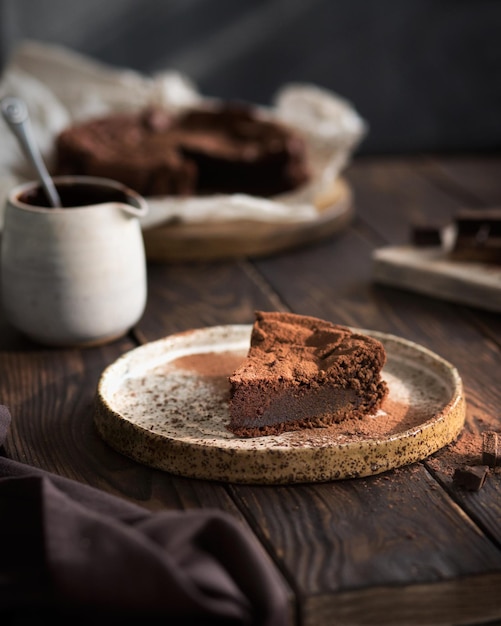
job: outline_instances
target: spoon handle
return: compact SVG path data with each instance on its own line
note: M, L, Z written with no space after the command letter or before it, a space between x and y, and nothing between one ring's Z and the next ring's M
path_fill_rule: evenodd
M40 177L43 188L52 207L61 207L62 205L59 195L43 161L37 146L34 140L28 112L26 105L21 99L14 97L6 97L1 100L0 105L3 116L15 136L19 142L23 150Z

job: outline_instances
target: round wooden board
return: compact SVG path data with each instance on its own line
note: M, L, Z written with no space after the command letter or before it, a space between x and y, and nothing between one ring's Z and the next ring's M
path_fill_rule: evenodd
M220 260L229 258L266 256L317 241L344 229L352 219L354 213L351 188L343 178L338 178L327 192L315 198L314 203L317 208L317 216L312 220L292 223L239 220L223 222L181 223L171 223L143 229L143 235L147 259L154 262L166 262L208 260Z
M103 439L119 452L149 466L187 477L251 484L285 484L301 482L316 482L373 475L424 459L457 437L464 425L465 405L461 379L453 366L432 352L414 343L384 333L364 331L382 341L387 351L387 363L382 373L391 391L377 415L355 420L349 419L327 428L310 429L257 438L238 438L227 430L229 385L228 377L248 351L251 325L228 325L188 331L137 348L122 356L104 371L99 382L94 422Z

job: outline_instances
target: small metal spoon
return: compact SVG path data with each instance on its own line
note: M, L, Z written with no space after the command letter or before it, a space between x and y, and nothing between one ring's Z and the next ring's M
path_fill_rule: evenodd
M19 98L7 96L0 101L0 106L2 114L8 125L19 142L25 154L37 172L50 204L53 207L63 207L58 193L44 163L37 145L34 139L28 112L25 102Z

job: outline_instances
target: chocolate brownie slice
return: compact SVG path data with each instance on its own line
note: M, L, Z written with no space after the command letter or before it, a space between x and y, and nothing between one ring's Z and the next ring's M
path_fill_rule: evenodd
M251 335L251 345L246 359L230 378L230 421L227 428L237 436L248 437L279 434L285 431L328 426L347 417L361 417L376 412L388 391L386 383L381 379L381 371L386 359L385 349L379 341L367 335L355 333L348 328L312 317L278 312L257 312Z

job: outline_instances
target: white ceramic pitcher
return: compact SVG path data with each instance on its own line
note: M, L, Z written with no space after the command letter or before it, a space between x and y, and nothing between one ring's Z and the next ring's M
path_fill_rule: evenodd
M49 208L39 183L33 182L17 187L9 194L6 205L2 238L1 265L2 304L7 318L16 328L37 341L51 345L83 346L104 343L122 336L141 318L146 302L146 263L142 235L138 218L148 211L144 198L120 183L106 179L80 176L66 176L53 178L62 200L63 208Z

